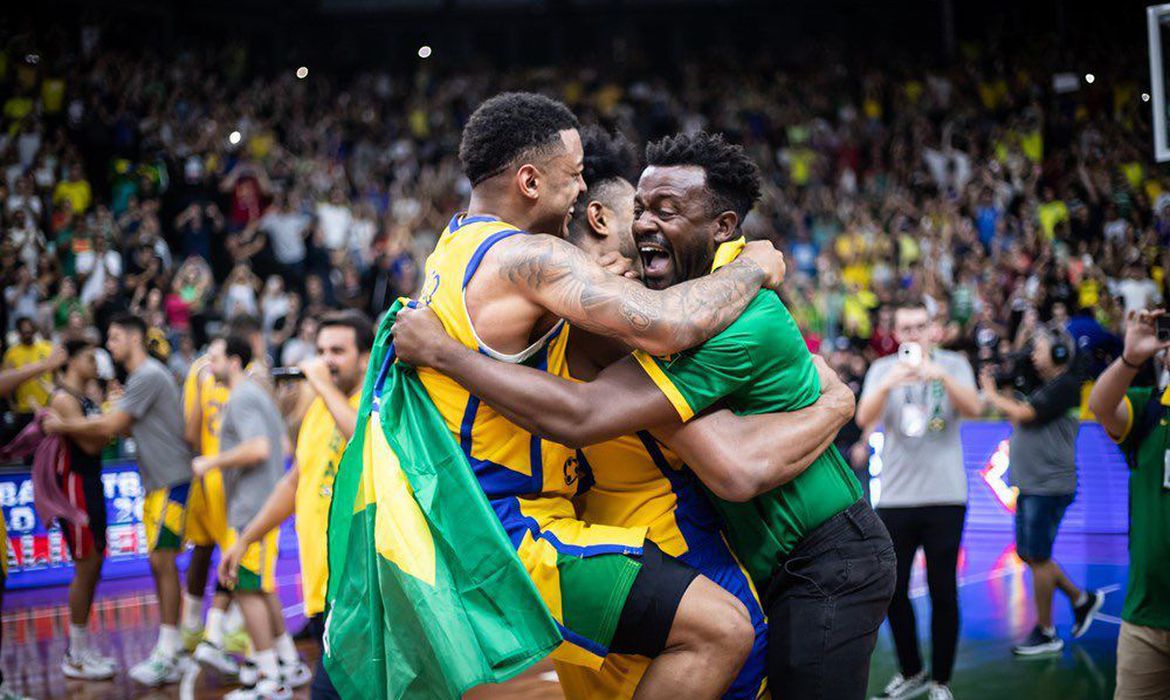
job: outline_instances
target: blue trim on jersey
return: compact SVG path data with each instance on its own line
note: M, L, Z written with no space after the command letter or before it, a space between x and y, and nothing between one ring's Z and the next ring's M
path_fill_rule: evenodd
M453 233L462 227L469 224L485 222L498 221L496 217L489 215L479 215L461 219L458 213L453 216L448 225L448 231Z
M489 500L498 519L501 523L514 548L518 550L526 532L535 540L545 540L552 544L556 551L569 556L588 557L606 554L641 555L644 548L615 544L575 545L562 542L554 533L541 530L538 522L521 511L519 500L516 496Z
M186 506L189 496L191 482L179 483L168 488L168 500L178 503L182 505Z
M601 645L567 628L559 623L556 624L564 640L600 657L605 657L608 653L608 648Z
M481 263L483 258L491 247L500 241L506 238L523 233L523 231L516 229L510 229L498 232L490 236L480 243L470 259L465 269L465 273L462 284L462 289L466 288Z

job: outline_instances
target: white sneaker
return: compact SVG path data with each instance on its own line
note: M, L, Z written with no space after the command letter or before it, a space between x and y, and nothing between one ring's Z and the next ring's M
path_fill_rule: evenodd
M77 653L67 651L61 663L61 672L68 678L86 680L106 680L113 677L117 669L116 663L112 660L99 654L91 649L84 649Z
M246 659L239 665L238 678L241 685L248 687L254 686L260 681L260 675L257 665L250 659Z
M925 669L912 677L906 678L900 673L896 674L885 687L881 695L876 696L875 700L902 700L926 693L931 688Z
M150 687L157 687L167 684L178 683L182 676L182 671L177 657L169 656L156 649L152 652L150 657L131 668L129 672L129 677L140 684Z
M932 684L930 689L929 700L954 700L954 696L948 686L936 683Z
M294 663L280 663L279 667L281 678L284 684L294 689L302 687L310 683L313 676L313 672L306 663L299 659Z
M235 676L239 674L240 670L239 662L221 648L204 639L196 646L193 656L195 660L201 664L213 669L222 675Z
M32 699L19 694L12 690L6 685L0 685L0 700L32 700Z
M253 686L240 688L225 695L223 700L291 700L293 696L291 689L269 678L262 678Z

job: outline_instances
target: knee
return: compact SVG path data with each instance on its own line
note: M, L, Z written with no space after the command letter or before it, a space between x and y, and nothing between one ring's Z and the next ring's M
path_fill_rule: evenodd
M755 642L755 631L749 614L743 603L729 593L713 610L713 615L705 621L705 629L700 631L698 636L710 652L723 655L737 669L742 666L750 654Z
M156 551L150 553L149 560L152 571L155 575L166 573L173 571L177 571L175 564L175 558L173 553L164 551Z

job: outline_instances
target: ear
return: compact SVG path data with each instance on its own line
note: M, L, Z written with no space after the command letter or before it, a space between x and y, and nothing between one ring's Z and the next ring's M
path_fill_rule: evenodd
M738 215L733 211L728 210L718 215L715 219L716 232L714 238L716 245L731 241L738 237L738 228L739 222Z
M586 210L586 218L591 231L596 235L603 238L609 235L608 230L608 210L600 201L592 200L588 202Z
M518 191L525 199L535 200L539 197L540 173L538 168L534 165L527 163L519 167L515 174L515 181Z

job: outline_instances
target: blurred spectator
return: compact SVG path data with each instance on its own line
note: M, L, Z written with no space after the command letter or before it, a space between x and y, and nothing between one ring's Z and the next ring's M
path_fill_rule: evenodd
M18 317L16 324L18 335L18 342L7 349L3 357L3 369L17 369L47 360L52 352L52 346L49 342L39 339L34 321L29 317ZM52 374L47 372L41 376L26 380L17 387L13 396L13 408L14 414L13 429L17 432L31 420L36 410L47 406L52 380Z

